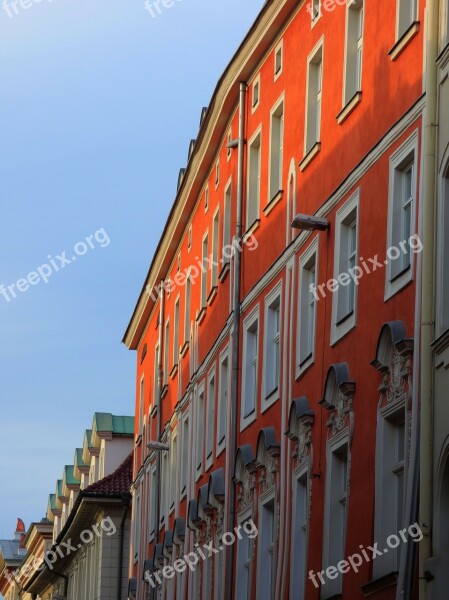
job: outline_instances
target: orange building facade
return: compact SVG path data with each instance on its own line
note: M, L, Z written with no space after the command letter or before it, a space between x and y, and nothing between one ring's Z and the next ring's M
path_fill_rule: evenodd
M209 107L203 113L197 139L190 144L187 168L180 171L178 193L123 341L137 353L132 549L130 567L129 598L221 598L394 599L398 588L414 598L418 533L416 510L418 398L415 384L418 276L421 247L419 232L422 126L425 97L423 85L425 3L413 0L297 3L292 0L268 1L218 83ZM195 565L181 564L187 554Z

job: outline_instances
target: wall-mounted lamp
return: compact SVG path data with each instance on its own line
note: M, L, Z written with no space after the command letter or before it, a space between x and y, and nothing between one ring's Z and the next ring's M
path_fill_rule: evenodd
M150 441L147 445L148 449L160 452L169 451L170 448L168 444L165 444L161 442Z
M316 230L323 231L327 230L330 225L327 219L322 218L303 214L298 214L294 219L291 226L294 228L303 230L312 231Z

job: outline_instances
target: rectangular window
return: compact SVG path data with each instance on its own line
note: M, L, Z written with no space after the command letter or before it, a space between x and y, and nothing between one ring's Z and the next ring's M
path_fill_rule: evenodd
M280 362L280 341L281 319L281 300L278 286L275 292L268 297L266 301L265 326L265 362L264 371L265 381L264 400L279 398Z
M363 36L364 0L355 0L348 5L347 16L346 58L345 75L345 87L344 104L347 105L357 92L361 91L362 66L363 50Z
M185 292L185 308L184 331L184 343L189 342L190 336L190 322L191 300L191 281L190 276L186 279Z
M224 586L223 576L224 574L224 564L225 552L220 552L215 555L214 570L214 580L215 600L220 600L223 598ZM221 537L217 535L216 544L215 548L224 547L223 541Z
M190 441L189 434L190 433L189 426L190 423L188 415L183 420L182 441L181 470L181 497L185 494L187 487L189 468L190 445Z
M398 0L397 35L397 39L400 39L406 32L412 24L417 18L417 9L416 0Z
M150 542L152 538L153 539L155 531L155 526L156 504L157 499L156 470L155 465L150 472L150 478L149 489L150 495L149 518L149 523L148 527Z
M261 528L259 540L259 554L258 573L257 598L261 600L270 600L274 598L275 566L275 511L274 500L270 500L261 506Z
M133 533L134 547L134 559L135 561L139 558L140 540L140 531L141 525L140 521L141 509L141 500L140 493L138 493L135 498L134 509L134 529Z
M306 471L294 481L294 518L292 536L292 543L293 547L292 556L292 568L295 576L291 578L291 588L290 597L299 600L305 600L305 590L308 548L308 515L309 507L308 484L308 476Z
M254 138L249 145L248 170L249 175L248 180L247 212L246 227L248 229L259 219L260 197L261 158L261 133L259 132Z
M283 62L283 44L282 42L276 47L274 57L274 72L275 80L279 77L282 72Z
M220 452L224 447L226 441L227 423L229 400L229 376L228 355L226 355L220 360L219 405L217 429L217 442L218 452Z
M438 280L437 305L439 308L437 316L438 320L438 333L441 334L449 328L449 168L447 168L441 180L439 203L438 209L439 213L438 221L439 223L439 229L438 236L439 240L438 247Z
M219 210L218 208L214 215L213 224L213 228L212 251L212 259L211 282L211 288L217 287L218 283L218 270L219 248Z
M317 263L318 241L316 240L305 254L300 260L299 299L299 306L298 325L299 329L298 340L298 370L297 375L311 363L314 359L316 320L316 295L317 275L316 271Z
M206 434L206 469L211 464L213 455L214 441L215 406L216 398L215 370L209 376L208 384L207 405Z
M245 326L244 343L244 396L242 405L243 409L243 422L250 417L255 417L257 392L258 370L258 343L259 339L258 330L258 318L256 317Z
M201 281L201 308L206 307L207 301L208 290L207 286L208 276L207 260L209 256L209 249L208 234L203 238L202 249L202 260Z
M177 498L177 483L178 479L177 468L178 463L177 448L177 436L173 434L172 439L170 446L170 507L169 512L173 511Z
M161 528L165 520L167 514L169 494L170 482L169 457L168 452L163 452L161 462L161 480L160 521Z
M228 187L227 187L225 192L224 207L223 230L223 249L231 244L231 223L232 189L232 183L229 183ZM229 254L230 253L226 252L226 257L224 252L223 255L223 261L227 263L231 262L230 261Z
M180 301L179 296L175 303L174 316L174 328L173 351L173 366L178 365L179 353L179 331L180 309Z
M207 599L211 599L212 585L211 587L212 579L212 559L210 555L206 555L206 559L202 563L202 571L203 569L202 576L202 598Z
M282 101L273 111L271 117L271 135L270 158L270 192L268 202L270 202L278 193L282 188L283 147L284 115L284 105Z
M321 15L321 0L312 0L312 21L315 22Z
M165 327L164 350L164 366L163 368L164 372L164 376L163 380L164 382L164 386L168 384L169 372L169 366L170 344L170 323L169 319L166 323Z
M323 73L323 46L321 45L309 61L308 68L307 108L306 109L306 135L305 154L308 154L320 140L321 128L322 87Z
M251 572L251 562L252 558L251 554L251 541L244 529L242 527L241 533L237 541L237 558L236 583L235 598L245 600L250 598Z
M142 435L143 430L144 412L144 377L143 375L140 381L139 396L139 435Z
M252 108L253 112L258 107L260 100L260 76L258 76L254 82L252 88Z
M158 406L159 402L159 379L160 357L160 348L158 343L155 348L154 363L154 380L153 399L154 405Z
M204 440L204 412L205 408L204 395L204 388L198 392L197 405L197 416L196 421L197 425L196 430L196 472L197 478L201 475L203 466Z

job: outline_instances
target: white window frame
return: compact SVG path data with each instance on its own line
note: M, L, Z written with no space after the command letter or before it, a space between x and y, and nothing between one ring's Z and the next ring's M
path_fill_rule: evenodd
M170 471L169 452L163 451L161 457L161 483L160 487L161 491L160 504L160 518L159 529L161 530L166 524L168 517L169 489L170 491Z
M188 409L182 418L182 428L181 451L181 466L180 489L180 500L187 496L189 484L190 464L191 451L190 453L191 445L191 430L190 409Z
M220 551L215 555L214 568L214 600L223 600L224 597L225 583L224 575L225 571L225 560L226 556L224 551ZM221 529L216 531L215 548L223 548L225 545L222 539L223 531Z
M170 360L170 317L165 321L164 332L164 351L163 374L163 383L164 387L168 385L170 369L170 364L169 366Z
M184 297L185 301L184 310L184 344L190 341L191 317L191 300L192 282L191 277L190 270L186 278L185 293Z
M144 374L141 375L139 386L139 425L138 436L142 436L144 424L144 402L145 394L144 396L145 384L145 378Z
M260 218L261 188L261 173L262 137L262 127L260 125L247 144L248 150L248 165L246 213L246 230L249 230ZM253 153L253 148L258 148L258 157L256 178L252 175L253 163L255 160ZM250 207L254 201L252 197L252 191L256 193L256 205L253 216ZM256 190L252 190L254 179L256 179ZM258 142L258 146L255 146L256 142ZM250 204L250 199L252 200L251 205Z
M387 246L386 251L394 246L398 248L402 239L396 240L394 233L394 219L397 200L396 193L398 176L406 170L408 163L413 164L412 181L412 187L410 236L414 234L416 227L416 216L418 173L418 133L416 130L398 150L394 152L390 158L389 165L389 188L388 211ZM387 300L393 296L411 281L413 280L414 262L414 254L410 248L410 266L398 276L393 279L392 270L392 262L387 256L385 287L385 294L384 299ZM401 249L401 257L404 255Z
M201 293L200 302L200 308L202 309L207 307L208 287L208 277L209 269L205 266L205 262L209 255L209 234L208 229L202 239L202 266L201 270L200 295Z
M140 553L140 538L141 516L141 492L140 490L135 494L134 504L135 512L134 516L133 531L133 554L134 564L138 561Z
M232 154L232 148L229 148L228 145L232 140L232 128L229 129L226 141L226 151L227 161L228 163L230 159Z
M256 111L260 104L260 96L261 88L260 77L260 73L259 73L252 83L251 88L252 92L251 97L251 108L252 114ZM255 101L255 92L257 88L257 101Z
M304 140L304 155L305 157L313 150L316 145L320 143L322 126L322 111L324 71L324 36L322 36L307 58L306 93ZM315 87L313 84L312 76L317 78ZM322 65L320 69L315 69L318 64Z
M365 22L364 16L365 4L365 0L355 0L347 4L346 13L345 59L344 64L343 107L347 106L357 93L361 91L362 87L363 67L364 26ZM354 27L359 25L359 18L361 18L361 36L358 36L359 30Z
M258 380L260 352L260 312L259 305L257 305L244 320L243 325L244 334L243 345L243 362L242 395L240 415L240 431L242 431L252 423L257 417ZM245 404L247 380L247 359L248 331L256 324L257 328L257 356L255 357L256 363L256 372L254 396L254 409L245 417Z
M207 380L206 418L205 429L205 449L206 471L213 465L214 455L215 442L214 438L216 401L217 393L217 378L215 364L208 373ZM213 392L213 396L211 399L211 390ZM213 383L213 391L212 388L212 381Z
M310 281L306 282L304 276L305 271L311 273L310 264L314 259L314 278L315 286L318 286L319 244L319 238L317 235L308 248L299 260L298 297L298 312L297 323L296 346L296 378L298 378L315 362L316 342L316 328L318 307L318 303L309 286ZM303 357L301 352L302 332L304 325L304 321L306 321L306 326L312 325L312 346L311 351L307 357ZM310 320L310 310L311 302L313 302L313 320L311 324ZM302 309L305 301L307 304L307 311ZM306 276L310 279L310 275Z
M283 40L281 40L277 45L275 48L274 53L274 80L275 82L279 78L283 71L284 54L283 51ZM278 58L280 54L280 65L278 68Z
M378 421L376 445L376 477L375 500L375 542L378 542L380 548L384 548L389 535L397 534L404 527L404 511L406 471L407 441L407 423L406 400L404 395L397 401L389 404L378 411ZM393 422L402 419L404 429L402 473L403 486L402 491L402 519L398 518L399 503L398 492L395 479L397 466L392 464L392 446L396 446L397 427ZM379 578L392 572L398 572L400 567L400 558L401 546L395 549L391 548L388 552L376 558L373 567L373 578ZM387 442L387 435L390 439Z
M358 265L359 254L360 212L359 206L360 202L360 189L357 189L341 208L337 211L336 218L336 230L334 254L334 279L337 280L340 274L347 271L346 266L341 271L342 249L342 228L345 227L345 223L350 217L353 212L356 212L355 222L356 224L356 238L355 265ZM337 322L338 314L338 302L341 297L340 292L349 285L352 287L352 279L349 284L344 286L339 286L337 290L332 294L332 316L331 339L331 345L333 345L356 326L357 320L358 286L354 284L354 307L351 313L339 323Z
M438 225L437 248L437 309L436 313L437 323L436 322L438 336L444 333L449 327L449 149L446 155L446 160L442 161L444 166L439 177L439 183L438 216L437 221Z
M170 515L176 507L178 500L179 495L178 490L178 469L179 459L178 452L179 454L178 441L177 431L176 429L172 431L170 446L170 483L169 506L168 511Z
M149 504L148 515L148 541L150 542L154 539L155 535L154 522L155 524L156 495L157 491L156 480L156 464L151 464L153 465L149 466L146 472L148 477L148 500Z
M257 580L256 591L258 600L271 600L275 595L276 572L277 560L276 546L277 531L276 526L277 522L276 515L277 508L275 494L275 490L271 489L260 497L259 508L259 528L258 541ZM271 503L273 516L272 529L273 527L272 535L273 541L265 547L266 541L266 533L265 529L266 525L263 520L264 512ZM267 552L272 554L271 590L267 588L266 580L268 569L267 558L265 555Z
M412 25L418 18L418 0L397 0L396 15L396 41L400 40ZM403 12L407 12L408 9L410 20L406 22L400 20L404 17Z
M195 481L197 481L202 475L204 468L204 456L205 446L204 442L205 426L205 385L203 381L198 387L196 397L196 405L195 412L196 416L195 421L196 438L195 453ZM199 401L202 396L202 402Z
M206 214L208 210L209 206L209 187L207 184L204 191L204 213Z
M284 135L285 111L285 94L283 93L270 111L270 129L269 152L269 165L268 174L269 180L267 205L282 191L283 177L283 157ZM279 144L274 146L274 140L275 124L279 129ZM276 119L279 124L274 123ZM277 181L273 180L277 177Z
M216 162L215 169L215 189L217 189L219 185L220 181L220 159L218 158Z
M230 363L230 354L228 346L220 355L219 360L219 369L218 390L219 406L217 412L217 437L216 456L218 457L225 448L228 428L228 420L230 393L231 378L230 377L231 372ZM227 376L223 381L223 374L222 365L227 362ZM223 401L223 391L227 397L224 403Z
M292 518L290 572L296 575L290 578L290 598L297 600L305 600L305 593L307 577L308 546L310 522L309 518L310 510L310 491L311 487L310 472L310 460L307 458L296 468L293 474L293 503ZM298 496L300 487L305 488L305 506L299 506L299 500ZM302 562L303 569L297 569ZM305 527L303 522L305 512ZM298 507L301 512L298 515Z
M327 442L327 447L325 497L324 526L323 551L323 571L328 568L337 566L339 562L345 558L345 552L347 533L348 510L349 502L350 461L349 430L346 428ZM347 473L345 488L344 538L341 542L343 548L337 561L337 556L331 555L331 532L333 527L337 530L335 513L331 506L333 498L332 493L334 473L334 460L338 460L333 457L342 452L346 452L346 469ZM321 599L324 600L342 592L343 575L340 574L336 579L328 580L325 586L321 587ZM332 541L332 548L336 547L333 539Z
M282 350L283 330L282 324L283 312L282 280L265 296L265 300L263 354L262 391L261 413L262 413L272 406L280 397L280 391L282 379L282 358L283 354ZM272 360L269 347L270 342L278 347L278 383L277 387L270 389L268 378L268 373L272 366ZM270 311L276 303L278 305L279 319L279 331L277 335L277 339L268 340L270 325L269 323Z
M244 523L252 519L251 509L250 508L239 515L238 522L241 527L241 537L237 538L235 585L235 598L243 600L247 598L251 598L253 563L253 548L254 540L250 538L243 528ZM243 558L242 561L242 550L245 550ZM242 575L244 575L245 581L243 581Z
M218 277L219 255L219 247L220 225L220 208L218 205L213 215L212 232L212 257L211 274L211 278L210 283L211 291L218 286Z
M230 177L226 185L224 193L223 225L223 232L222 255L225 247L230 246L232 242L231 226L232 210L232 177ZM230 259L227 251L227 256L222 256L222 260L223 264L230 264Z
M154 372L153 401L153 406L158 406L159 402L159 377L160 355L160 347L159 342L155 344L154 363L153 368ZM161 323L159 326L162 327Z
M323 13L322 8L322 1L324 0L310 0L311 10L310 15L311 13L311 28L313 29L319 20L322 16ZM315 13L315 9L316 5L318 6L318 10L316 16Z
M180 313L180 295L179 293L175 301L174 314L174 321L173 344L173 363L172 361L173 368L179 364L179 335Z

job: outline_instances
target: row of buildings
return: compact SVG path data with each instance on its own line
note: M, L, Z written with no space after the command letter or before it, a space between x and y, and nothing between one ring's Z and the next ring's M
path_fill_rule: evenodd
M120 457L107 464L102 442L115 443L114 417L102 437L99 416L50 500L46 520L32 526L16 549L55 549L69 539L77 542L87 522L98 526L110 516L116 531L110 538L105 531L86 547L29 576L18 597L79 600L209 599L374 600L446 599L449 581L449 410L445 395L449 382L449 13L448 0L310 0L268 0L221 77L201 120L197 138L189 144L187 166L180 170L176 197L123 340L137 357L134 430L120 430ZM14 559L9 570L32 559ZM197 564L187 569L185 555Z

